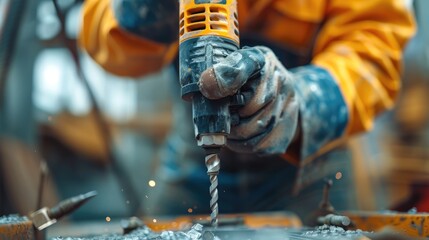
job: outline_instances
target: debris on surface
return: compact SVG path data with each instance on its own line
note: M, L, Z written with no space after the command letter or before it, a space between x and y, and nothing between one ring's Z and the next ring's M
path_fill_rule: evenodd
M27 221L28 221L28 218L26 217L20 216L16 214L12 214L14 215L0 216L0 224L13 224L22 222Z
M323 225L318 227L317 227L313 230L307 231L302 234L304 236L311 237L315 239L349 239L361 236L365 236L362 234L366 233L368 233L358 229L359 230L346 230L340 227L333 226L327 225Z
M414 214L418 213L417 209L418 208L415 207L411 208L408 212L408 214Z
M203 233L203 226L200 224L194 224L190 230L186 231L164 231L160 233L156 233L151 230L146 226L141 227L129 233L124 235L118 234L112 234L97 236L82 237L78 238L74 237L59 237L51 239L53 240L114 240L220 240L212 234Z

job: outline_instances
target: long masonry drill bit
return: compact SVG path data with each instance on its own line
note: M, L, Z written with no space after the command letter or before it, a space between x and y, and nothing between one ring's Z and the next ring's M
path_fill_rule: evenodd
M206 155L205 159L205 163L208 170L207 171L208 176L209 174L210 182L210 189L209 187L211 198L210 202L211 214L211 223L213 227L217 227L218 225L218 188L217 190L218 184L218 175L220 168L220 160L217 154L210 154Z

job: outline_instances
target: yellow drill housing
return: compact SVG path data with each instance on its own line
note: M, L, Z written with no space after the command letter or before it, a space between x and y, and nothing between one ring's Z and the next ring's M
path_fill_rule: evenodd
M237 18L237 0L180 0L179 34L181 43L190 38L206 36L217 36L229 39L233 41L239 46L238 16Z

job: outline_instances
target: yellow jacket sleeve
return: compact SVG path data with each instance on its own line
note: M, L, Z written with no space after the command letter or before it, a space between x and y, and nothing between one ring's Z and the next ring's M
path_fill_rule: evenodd
M393 106L394 101L400 87L400 79L402 52L407 41L411 38L415 31L414 19L402 0L381 0L359 1L332 0L327 2L325 23L317 39L314 51L313 63L328 70L337 82L341 90L349 111L349 118L346 135L370 129L377 114Z
M126 76L137 77L160 70L161 68L172 61L177 51L177 43L166 45L142 38L126 31L120 28L117 21L114 16L112 8L109 0L86 0L83 7L83 21L81 31L79 35L79 43L97 63L101 65L106 70L114 74L121 76Z

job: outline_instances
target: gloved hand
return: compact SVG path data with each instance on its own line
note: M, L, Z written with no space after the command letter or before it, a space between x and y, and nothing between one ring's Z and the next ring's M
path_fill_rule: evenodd
M199 81L200 90L204 96L210 99L217 99L233 95L240 89L245 98L245 105L239 109L239 124L231 127L231 133L228 138L227 146L234 151L241 152L267 154L276 154L285 153L287 148L294 139L298 129L299 97L295 92L296 79L279 61L271 50L266 47L258 46L239 50L231 54L223 60L204 72Z
M179 9L177 0L112 0L112 5L114 12L114 14L120 26L126 30L139 36L162 43L172 43L178 39L178 20L179 16L178 15Z
M204 72L200 79L199 85L201 93L209 99L217 99L233 95L239 90L245 95L245 106L239 110L240 123L236 126L232 126L227 145L234 151L241 152L268 154L274 154L285 153L291 143L297 143L298 148L292 153L300 159L304 159L322 151L323 147L334 140L338 140L344 134L348 120L348 109L337 82L328 71L318 66L310 65L287 70L271 50L265 47L258 46L256 47L244 48L233 53Z

